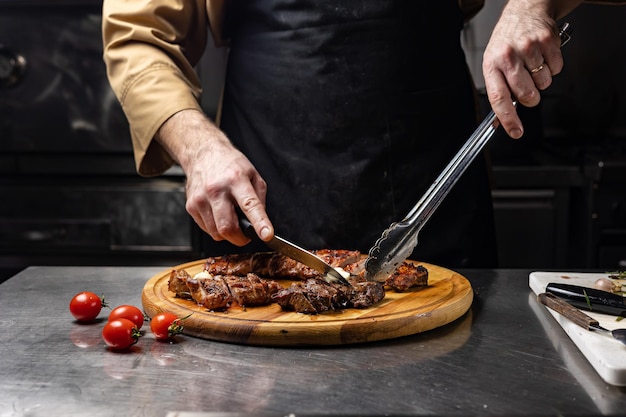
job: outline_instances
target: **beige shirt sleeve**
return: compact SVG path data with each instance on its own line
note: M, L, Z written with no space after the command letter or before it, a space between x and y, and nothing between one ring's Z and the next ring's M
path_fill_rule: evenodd
M192 0L104 0L103 5L103 37L104 59L110 84L120 103L129 122L137 171L142 176L152 176L161 174L175 163L154 138L159 127L174 114L184 109L201 109L199 100L201 92L200 83L194 68L204 51L211 21L219 31L219 18L213 14L221 11L221 1Z

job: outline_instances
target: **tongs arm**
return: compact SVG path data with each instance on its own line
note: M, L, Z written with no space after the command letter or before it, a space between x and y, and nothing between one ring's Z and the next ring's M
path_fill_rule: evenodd
M417 244L419 232L475 158L481 152L500 124L492 109L476 130L407 215L399 222L391 224L382 234L371 249L365 263L366 275L367 280L383 282L389 274L410 256ZM571 39L569 23L564 23L560 29L561 48Z
M450 191L467 168L484 147L495 131L499 124L495 114L492 110L472 135L403 220L392 224L383 233L372 248L366 261L366 275L369 280L383 281L402 262L408 258L416 246L419 232Z

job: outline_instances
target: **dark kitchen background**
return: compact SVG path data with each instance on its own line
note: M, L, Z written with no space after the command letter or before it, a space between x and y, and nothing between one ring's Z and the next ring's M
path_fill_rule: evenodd
M135 171L127 123L106 79L101 42L101 1L58 1L0 0L0 197L0 281L29 265L173 265L203 257L202 235L185 211L184 178L179 168L157 178L140 178ZM502 135L492 139L489 152L493 167L493 189L501 267L526 267L544 269L602 268L608 270L626 268L626 56L624 48L626 7L583 5L567 18L574 28L573 39L563 51L566 65L536 109L520 109L528 130L524 138L515 142ZM504 0L492 0L468 26L463 36L469 64L479 90L484 89L480 69L481 54ZM204 88L203 106L209 114L215 114L224 63L224 51L210 49L199 66ZM483 94L485 115L488 108Z

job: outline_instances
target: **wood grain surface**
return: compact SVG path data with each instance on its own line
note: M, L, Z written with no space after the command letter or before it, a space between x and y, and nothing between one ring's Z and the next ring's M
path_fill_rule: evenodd
M402 293L387 291L386 296L381 302L367 309L348 309L312 315L283 311L276 303L268 306L243 308L236 306L222 312L210 311L192 301L176 298L168 288L169 275L172 269L185 269L192 276L201 271L204 259L169 268L149 279L142 290L143 309L150 318L162 311L175 312L180 318L191 314L184 322L184 334L211 340L240 344L270 346L337 345L376 341L410 335L433 329L452 322L466 313L473 301L473 291L468 280L454 271L431 264L410 261L424 266L429 272L429 283L427 287L413 289ZM286 287L292 281L279 281Z

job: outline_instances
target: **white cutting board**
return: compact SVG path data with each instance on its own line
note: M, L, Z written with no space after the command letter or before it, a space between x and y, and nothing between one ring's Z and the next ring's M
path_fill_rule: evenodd
M619 386L626 386L626 345L611 337L608 333L585 330L554 311L546 307L555 319L602 378L609 384ZM595 281L600 278L607 277L607 274L599 273L552 272L532 272L529 276L529 286L535 294L543 293L548 283L554 282L563 283L593 288ZM615 316L586 311L583 312L599 321L601 326L608 329L626 328L626 319L617 321Z

